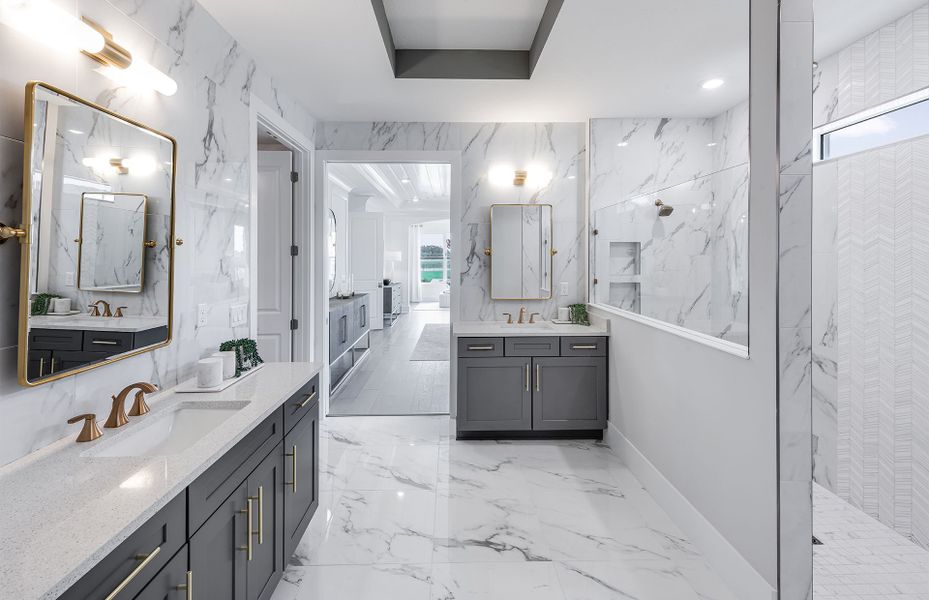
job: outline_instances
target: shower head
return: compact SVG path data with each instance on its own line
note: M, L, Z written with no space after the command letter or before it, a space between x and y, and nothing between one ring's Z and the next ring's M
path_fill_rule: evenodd
M668 205L664 204L662 200L656 198L655 204L659 209L658 213L659 217L666 217L671 215L675 207Z

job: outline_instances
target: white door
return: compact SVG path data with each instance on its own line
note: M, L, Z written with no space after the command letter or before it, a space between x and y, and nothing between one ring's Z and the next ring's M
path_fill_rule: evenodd
M258 273L257 277L258 347L259 353L266 362L288 362L292 360L293 276L291 249L293 238L293 211L292 154L288 151L258 151Z
M354 291L360 293L368 293L370 297L371 329L383 329L383 284L384 244L384 218L382 213L349 213L349 273L354 279Z

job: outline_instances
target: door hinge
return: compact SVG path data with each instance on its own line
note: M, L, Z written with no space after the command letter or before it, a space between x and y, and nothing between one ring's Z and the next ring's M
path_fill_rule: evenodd
M292 171L290 175L291 180L294 184L295 183L299 181L299 176L298 172L294 171Z
M297 245L292 245L290 248L290 255L293 256L298 256L299 252L299 249Z
M291 319L290 324L290 329L293 330L297 330L298 328L298 320L296 319Z
M595 236L599 234L599 230L594 228L592 232L594 236Z

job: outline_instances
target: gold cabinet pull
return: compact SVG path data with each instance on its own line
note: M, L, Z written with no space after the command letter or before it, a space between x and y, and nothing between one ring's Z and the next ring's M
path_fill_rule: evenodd
M139 574L160 552L160 545L147 555L135 555L135 560L142 561L133 570L104 600L112 600L136 578Z
M247 500L247 505L245 510L237 511L240 513L246 515L247 523L247 542L245 546L239 546L237 550L246 551L247 555L247 560L251 561L253 557L253 544L252 540L253 536L252 528L253 514L253 501L250 496Z
M531 378L530 371L530 364L526 362L525 375L525 391L530 391L530 376Z
M575 350L596 350L598 345L593 344L571 344L571 348Z
M186 583L176 586L176 589L180 591L186 591L186 600L193 600L192 581L192 571L187 571L186 576Z
M57 360L53 357L50 362L50 374L56 373L55 372L55 360Z
M43 377L44 375L45 360L43 356L42 358L39 359L39 378Z
M306 405L317 397L317 393L315 390L312 394L307 394L305 400L302 402L295 403L296 408L304 408Z
M258 486L258 495L253 497L249 496L250 500L257 501L258 505L258 531L250 534L253 535L257 535L259 545L263 544L263 486Z
M288 483L286 481L284 485L290 485L293 493L295 494L297 491L297 446L293 444L292 449L292 453L285 453L285 456L292 458L292 481Z
M468 348L469 351L490 351L494 350L494 345L485 345L481 346L469 345Z
M536 386L535 391L541 391L541 365L537 363L536 366Z

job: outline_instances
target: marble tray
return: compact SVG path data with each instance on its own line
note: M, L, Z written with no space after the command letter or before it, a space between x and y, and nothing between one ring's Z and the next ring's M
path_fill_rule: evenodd
M177 393L215 393L220 392L233 385L245 379L265 366L265 363L262 363L257 366L245 372L240 376L224 380L220 385L211 387L202 388L197 385L197 377L194 377L178 384L178 385L173 391Z

